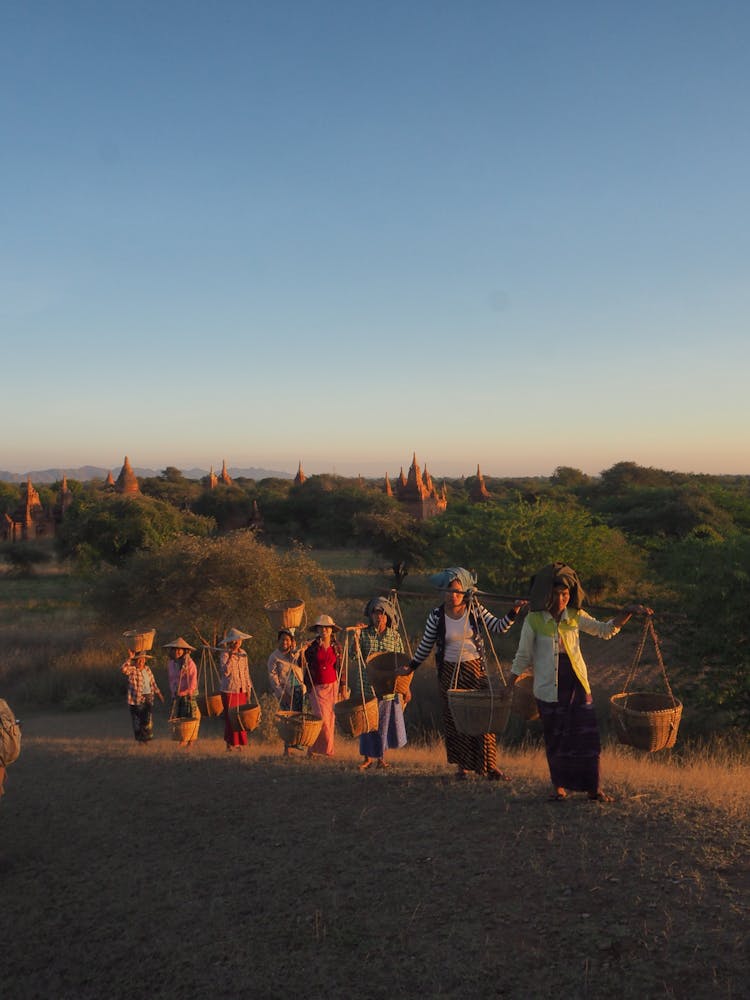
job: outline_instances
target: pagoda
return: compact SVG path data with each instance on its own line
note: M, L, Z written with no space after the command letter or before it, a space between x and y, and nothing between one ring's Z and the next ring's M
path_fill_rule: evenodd
M130 463L128 456L125 456L122 468L115 483L115 489L117 493L127 496L132 496L140 494L140 489L138 481Z

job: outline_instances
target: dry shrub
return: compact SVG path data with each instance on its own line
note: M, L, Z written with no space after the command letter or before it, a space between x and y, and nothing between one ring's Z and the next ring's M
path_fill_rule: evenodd
M151 552L138 552L122 569L107 571L98 577L89 597L102 621L126 627L146 623L155 624L161 637L187 632L214 643L228 627L238 627L253 634L255 648L272 649L277 639L264 612L264 605L272 601L296 596L305 601L308 617L317 614L317 605L333 597L333 589L327 573L303 550L298 548L284 552L261 544L250 531L240 531L218 538L201 538L182 536Z

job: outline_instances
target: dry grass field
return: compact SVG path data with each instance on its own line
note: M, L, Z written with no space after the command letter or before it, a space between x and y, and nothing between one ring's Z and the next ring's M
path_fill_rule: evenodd
M7 795L0 805L1 985L4 1000L112 998L347 997L554 998L739 998L748 996L747 927L749 773L742 762L693 759L691 765L609 749L604 756L607 786L619 800L608 806L578 798L549 803L542 750L503 752L500 760L513 777L512 784L451 781L440 747L408 747L390 756L394 767L385 772L357 772L356 742L337 737L338 756L330 762L281 757L280 744L253 736L246 752L225 753L219 720L203 720L199 741L187 752L169 739L164 713L156 715L157 737L149 746L134 743L124 704L85 713L29 713L24 719L24 753L9 772Z

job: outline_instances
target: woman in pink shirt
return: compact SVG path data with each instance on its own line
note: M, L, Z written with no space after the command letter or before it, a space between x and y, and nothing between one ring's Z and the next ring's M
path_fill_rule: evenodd
M197 667L190 654L194 649L182 636L163 646L170 652L167 667L170 690L173 701L171 714L173 718L194 719L200 717L196 699L198 684ZM184 746L189 745L190 741L183 740L179 745Z

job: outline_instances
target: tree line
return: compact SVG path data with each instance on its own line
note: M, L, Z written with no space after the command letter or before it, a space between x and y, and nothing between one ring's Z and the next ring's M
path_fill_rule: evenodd
M74 496L54 540L59 556L96 575L108 566L131 578L135 567L149 573L148 560L169 544L170 552L217 544L232 532L251 531L259 547L291 551L295 546L367 548L391 564L402 563L413 570L463 564L477 571L485 587L505 593L525 593L530 576L540 565L560 559L576 567L594 603L604 606L644 594L670 622L671 638L686 670L682 685L720 722L746 731L750 720L750 658L746 609L750 595L750 477L676 473L621 461L594 477L570 467L558 467L551 477L484 478L491 496L478 504L470 499L475 478L447 479L448 509L443 515L421 522L414 520L396 499L385 494L382 480L356 480L329 475L311 476L301 485L285 479L239 480L210 490L170 466L158 476L140 480L141 495L128 498L102 491L101 484L67 482ZM18 504L18 486L1 483L0 513ZM55 497L56 483L44 491ZM112 572L102 574L112 588Z

